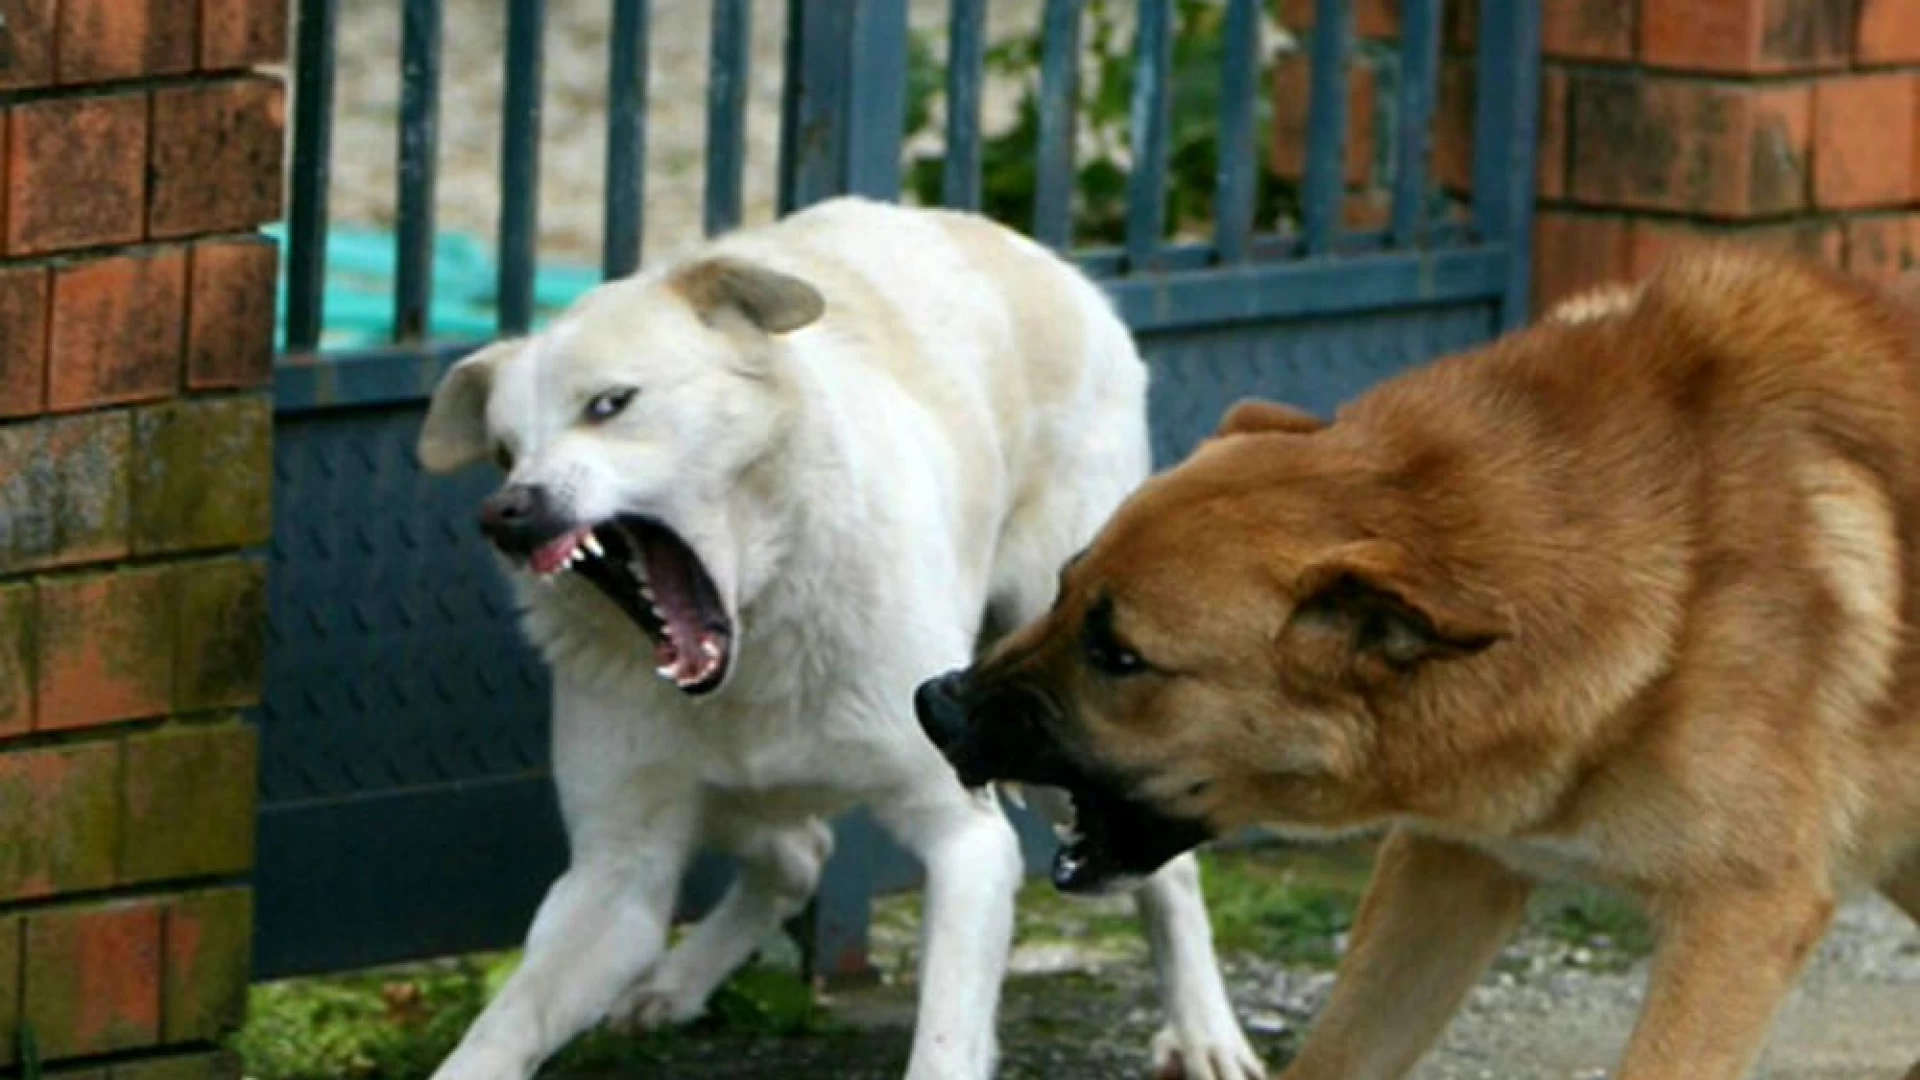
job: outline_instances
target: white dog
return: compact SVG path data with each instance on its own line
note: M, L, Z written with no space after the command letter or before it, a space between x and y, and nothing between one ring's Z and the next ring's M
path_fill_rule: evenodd
M553 765L571 849L570 867L548 892L527 938L524 961L435 1076L440 1080L523 1080L570 1037L605 1018L644 1027L694 1019L718 984L812 894L830 845L829 816L863 803L926 867L920 1006L907 1077L983 1079L993 1071L995 1018L1022 866L1014 831L991 796L966 791L915 722L911 697L919 680L968 662L977 642L1039 616L1053 600L1057 570L1149 470L1144 364L1101 291L1049 251L980 217L841 198L719 240L690 261L601 286L537 336L494 344L456 365L437 388L418 443L423 465L441 472L493 457L507 481L481 508L482 526L506 558L528 632L553 670ZM1169 1018L1153 1049L1157 1066L1194 1079L1265 1075L1233 1016L1217 965L1192 859L1173 864L1138 889ZM731 891L676 947L662 955L677 890L691 853L703 843L737 856L741 871Z

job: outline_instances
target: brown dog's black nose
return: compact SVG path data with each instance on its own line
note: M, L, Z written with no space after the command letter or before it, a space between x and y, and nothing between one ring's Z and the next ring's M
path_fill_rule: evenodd
M954 670L920 683L914 694L915 711L921 727L935 747L945 752L958 742L966 726L966 712L960 701L965 678L964 671Z
M546 488L537 485L508 484L482 501L478 517L481 533L507 554L528 555L543 543L565 531L565 523L558 520Z

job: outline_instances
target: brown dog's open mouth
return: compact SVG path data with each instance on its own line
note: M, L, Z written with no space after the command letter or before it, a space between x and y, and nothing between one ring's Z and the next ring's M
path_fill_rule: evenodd
M1168 816L1137 801L1110 793L1104 785L1078 783L1065 786L1074 806L1074 823L1061 831L1061 843L1050 870L1053 883L1063 892L1086 894L1108 893L1130 888L1174 858L1211 838L1208 828L1200 822Z
M592 583L634 621L653 644L656 671L682 691L695 696L716 690L725 678L731 658L733 628L712 578L693 549L671 529L651 518L624 515L598 525L576 528L534 550L527 560L530 568L545 581L571 570Z

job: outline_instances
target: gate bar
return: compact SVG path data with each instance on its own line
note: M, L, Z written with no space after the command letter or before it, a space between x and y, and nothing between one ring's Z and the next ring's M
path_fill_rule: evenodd
M442 60L442 0L405 0L402 18L402 69L397 171L397 210L393 340L399 342L420 341L428 335L433 289L439 105Z
M906 0L838 0L851 8L852 32L848 40L847 68L849 108L845 115L846 133L845 191L877 199L897 202L901 192L901 149L904 132L909 29Z
M1516 329L1528 319L1537 112L1540 87L1540 6L1537 0L1481 0L1476 67L1477 102L1474 131L1473 222L1482 240L1503 245L1510 254L1508 281L1501 305L1500 328Z
M542 107L543 41L546 11L545 0L508 0L506 76L504 94L499 233L498 327L503 337L524 334L531 325L534 303L534 277L537 258L536 239L538 207L540 130Z
M1074 172L1082 0L1047 0L1043 24L1036 185L1032 234L1037 241L1056 249L1068 248L1072 238L1072 197L1075 184Z
M1230 0L1223 32L1224 49L1215 200L1215 245L1221 262L1243 262L1248 256L1254 221L1258 164L1256 157L1257 124L1255 103L1261 60L1261 0Z
M1437 84L1442 0L1405 0L1401 44L1398 148L1392 195L1390 231L1394 247L1410 247L1419 243L1424 228L1428 161Z
M1164 238L1166 186L1173 88L1170 84L1174 25L1171 0L1139 0L1129 146L1133 158L1129 179L1126 247L1130 269L1149 269Z
M707 166L703 222L705 235L715 236L739 225L742 216L746 126L746 111L752 27L751 0L714 0L712 10L707 120Z
M647 94L649 75L650 0L613 0L610 52L602 259L603 277L611 279L629 275L639 266L644 236L644 208L647 131Z
M1310 52L1310 79L1307 158L1305 167L1302 215L1308 255L1325 255L1332 247L1339 227L1344 182L1347 115L1347 55L1351 18L1348 0L1315 0Z
M338 0L303 0L298 12L294 99L294 126L288 238L286 348L294 353L316 350L323 328L335 51Z
M947 80L947 109L942 191L943 203L952 207L978 211L982 201L981 91L984 78L985 22L985 0L952 0L949 25L949 50Z

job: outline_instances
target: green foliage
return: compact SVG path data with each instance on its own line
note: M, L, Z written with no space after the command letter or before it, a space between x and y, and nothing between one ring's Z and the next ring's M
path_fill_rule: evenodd
M1081 47L1092 63L1082 67L1077 107L1079 131L1073 233L1078 242L1117 243L1125 237L1129 163L1127 148L1134 75L1133 41L1109 0L1092 0L1087 6ZM1171 236L1187 235L1212 223L1217 178L1222 75L1226 50L1225 6L1211 0L1176 0L1172 49L1166 219ZM1037 31L990 45L984 57L987 82L1014 80L1021 88L1012 125L982 139L982 211L995 220L1023 230L1031 225L1037 177L1041 38ZM907 114L909 138L935 130L934 102L945 92L945 64L929 39L917 35L910 44ZM1256 104L1256 223L1268 227L1296 213L1298 196L1294 185L1264 168L1269 98L1261 92ZM918 155L907 164L906 187L921 204L940 203L945 152Z
M1654 934L1651 926L1640 910L1624 899L1601 889L1582 886L1563 886L1546 891L1535 903L1531 921L1545 934L1571 945L1588 949L1591 955L1590 966L1603 970L1619 970L1651 952L1654 944Z
M248 1022L230 1041L253 1080L419 1080L430 1075L518 964L517 952L344 975L261 984L251 991ZM751 965L714 993L701 1028L784 1036L824 1032L831 1029L809 986L792 971ZM543 1075L623 1069L649 1062L648 1048L676 1036L668 1031L634 1039L596 1028L563 1049Z

